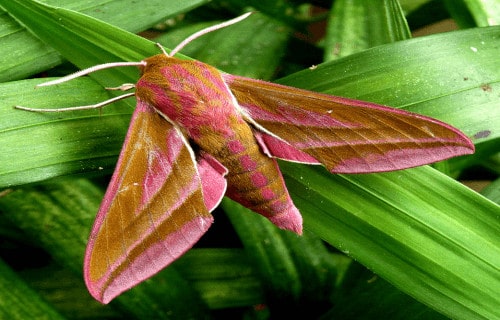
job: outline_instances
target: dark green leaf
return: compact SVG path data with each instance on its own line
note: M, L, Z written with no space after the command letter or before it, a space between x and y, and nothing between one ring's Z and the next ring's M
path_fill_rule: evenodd
M5 319L19 320L28 319L44 319L48 320L65 319L55 310L48 304L35 292L13 271L0 259L0 318Z

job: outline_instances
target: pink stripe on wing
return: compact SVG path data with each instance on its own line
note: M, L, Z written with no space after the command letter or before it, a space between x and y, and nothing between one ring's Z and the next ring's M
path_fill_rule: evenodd
M154 149L149 150L148 155L148 169L142 185L143 191L141 202L142 206L135 211L140 214L143 207L148 204L161 189L164 185L164 183L172 171L172 164L174 163L185 146L177 131L174 129L169 131L165 145L161 145L153 146Z
M106 281L112 272L109 272L98 281L94 282L94 285L90 288L101 288L106 287L106 289L102 294L102 302L106 304L119 294L160 271L193 246L198 240L208 229L213 221L212 218L198 216L196 219L188 222L182 226L174 233L169 235L160 241L150 244L140 257L134 261L131 261L127 268L120 274L113 278L109 284ZM97 289L90 293L94 296L99 296L102 291ZM200 230L195 234L190 233L192 230Z
M156 218L150 220L150 226L146 229L142 231L141 235L132 243L127 244L121 257L108 266L107 272L102 275L101 279L93 283L102 283L102 286L106 286L105 282L111 280L116 283L117 279L125 277L122 273L129 274L126 277L133 277L135 279L141 279L137 283L147 278L163 268L173 261L192 246L198 239L209 227L213 220L211 216L202 216L201 214L191 213L194 218L190 221L186 221L174 234L166 235L164 239L158 238L154 247L156 249L149 249L138 255L136 260L130 262L129 258L134 250L140 250L146 243L148 248L151 247L151 243L156 236L156 231L162 223L164 223L175 213L190 195L200 189L199 181L193 178L193 183L184 187L178 195L178 199L173 206L169 207L167 211L162 214L154 213L150 213L142 211L137 217L138 223L132 223L127 227L134 228L144 223L138 221L144 217ZM147 261L149 265L147 268L130 270L130 267L124 268L123 267L125 265L143 264ZM114 274L121 268L124 270L118 275ZM148 274L147 276L141 276L141 273ZM126 229L122 232L127 233ZM193 238L194 234L198 236ZM195 234L192 230L196 230ZM127 288L124 289L119 292L126 290Z

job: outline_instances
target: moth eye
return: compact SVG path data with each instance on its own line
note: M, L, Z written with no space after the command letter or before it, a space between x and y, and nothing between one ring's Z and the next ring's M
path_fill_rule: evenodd
M189 141L188 139L190 145L195 153L196 154L198 154L201 149L197 143L196 145L196 142L194 140L190 138Z

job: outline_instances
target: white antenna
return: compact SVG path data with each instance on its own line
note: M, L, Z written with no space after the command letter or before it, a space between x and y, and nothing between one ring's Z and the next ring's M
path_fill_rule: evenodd
M36 87L41 87L50 86L66 82L73 79L101 70L118 67L129 66L146 66L145 62L142 61L138 62L115 62L102 64L93 66L79 71L55 80L50 81L36 85Z
M93 72L110 68L128 66L145 66L147 62L141 61L139 62L119 62L107 63L93 66L55 80L50 81L36 85L35 87L42 87L60 84L85 75L89 74ZM91 105L62 108L43 109L18 106L14 106L14 108L21 110L33 112L63 112L83 110L97 109L121 100L134 96L134 93L128 93ZM117 90L126 91L135 87L135 85L127 83L115 88L105 88L108 90Z
M245 19L253 13L254 12L249 12L235 18L219 24L205 28L193 34L184 40L179 44L168 54L166 55L172 57L188 44L192 41L206 34L214 31L231 25L239 22Z
M37 85L35 87L41 87L54 85L63 83L82 76L101 70L118 67L131 66L146 66L146 61L141 61L139 62L119 62L107 63L93 66L63 77ZM157 45L164 54L169 57L172 57L188 44L192 41L208 33L232 25L245 19L253 13L251 11L240 16L222 23L203 29L193 34L184 40L179 44L168 54L161 45L157 43ZM91 105L65 108L47 109L30 108L21 106L15 106L14 108L27 111L36 112L58 112L82 110L96 109L126 98L133 96L135 93L129 93L115 97L99 103ZM125 91L136 87L132 84L124 84L115 88L105 88L109 90L120 90Z
M83 110L98 109L115 102L135 95L135 93L127 93L101 102L96 104L83 106L70 107L64 108L44 109L32 108L20 106L15 106L16 110L17 109L34 112L61 112L74 111Z

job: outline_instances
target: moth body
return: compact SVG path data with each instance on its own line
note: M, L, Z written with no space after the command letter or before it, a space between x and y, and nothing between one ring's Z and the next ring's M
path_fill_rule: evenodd
M290 198L276 160L263 153L254 135L254 128L246 121L238 109L236 100L218 70L213 67L197 61L187 61L163 55L157 55L145 60L146 66L142 68L143 75L136 85L136 94L137 98L152 106L171 123L180 128L184 135L204 152L210 154L228 169L227 182L227 196L258 213L263 215L282 228L301 233L302 221L300 214Z

